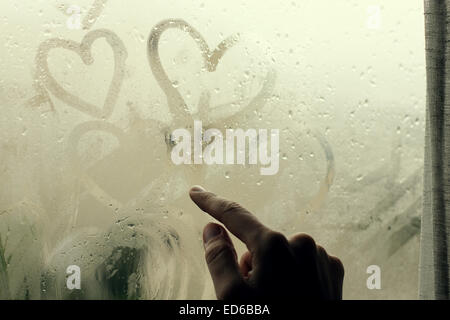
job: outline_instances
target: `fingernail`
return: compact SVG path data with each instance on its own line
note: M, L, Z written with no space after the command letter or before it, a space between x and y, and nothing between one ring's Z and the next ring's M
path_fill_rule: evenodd
M222 230L218 225L214 224L208 224L205 228L203 234L203 240L205 244L209 242L212 239L218 236L222 233Z
M204 188L198 185L193 186L190 190L192 192L204 192L205 190Z

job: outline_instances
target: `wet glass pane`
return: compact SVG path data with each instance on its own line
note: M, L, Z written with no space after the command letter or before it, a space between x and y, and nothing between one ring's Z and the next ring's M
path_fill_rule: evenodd
M311 235L332 254L340 257L346 268L344 299L393 299L416 298L422 183L425 79L423 4L420 0L330 1L320 0L284 1L126 1L91 0L69 1L2 1L0 5L0 74L0 150L0 297L15 299L188 299L215 298L213 288L204 260L201 231L210 218L191 203L187 191L195 183L243 204L269 226L289 236L300 231ZM279 148L267 160L258 155L252 163L251 140L230 162L225 147L222 155L215 154L217 163L208 164L202 152L196 164L192 153L177 166L173 154L180 142L173 132L183 128L194 135L214 128L225 135L226 129L263 130L279 133ZM368 282L370 266L381 268L381 289L369 289ZM81 273L79 286L68 277ZM264 141L260 135L254 142L261 148ZM244 253L244 246L235 240L239 253ZM212 141L200 143L203 152ZM268 156L273 142L266 145ZM193 121L201 121L201 130Z

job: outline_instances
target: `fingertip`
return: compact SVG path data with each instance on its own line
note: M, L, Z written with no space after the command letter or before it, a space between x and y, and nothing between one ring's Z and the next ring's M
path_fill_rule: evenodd
M191 187L189 192L192 193L200 192L204 192L206 191L202 186L198 185L195 185Z
M195 185L191 187L189 191L189 195L191 199L192 200L197 204L201 199L201 197L199 196L203 195L206 190L202 187L198 185Z

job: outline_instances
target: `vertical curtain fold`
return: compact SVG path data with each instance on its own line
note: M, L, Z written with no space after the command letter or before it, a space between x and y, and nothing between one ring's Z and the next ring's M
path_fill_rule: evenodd
M450 0L425 0L425 21L427 84L425 151L424 184L424 198L421 231L420 283L419 297L423 299L450 299L449 267L450 263L449 241L450 237L450 163L449 159L450 151L450 44Z

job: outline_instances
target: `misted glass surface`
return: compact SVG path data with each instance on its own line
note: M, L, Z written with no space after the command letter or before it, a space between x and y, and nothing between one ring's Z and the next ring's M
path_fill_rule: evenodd
M425 76L423 0L328 1L324 0L272 1L191 1L25 0L0 2L0 69L2 76L0 80L0 298L17 299L200 299L216 297L204 259L201 231L210 218L192 204L187 194L190 186L196 184L238 202L256 214L261 221L288 236L301 231L310 234L331 254L340 257L345 267L344 299L400 299L417 297L419 241L423 158ZM193 129L194 120L201 120L204 128L280 129L279 171L272 175L260 175L261 164L174 165L170 155L175 144L170 133L179 128ZM381 289L369 289L367 268L373 265L381 267ZM81 275L80 289L68 289L67 281L77 265ZM245 247L233 237L240 255Z

